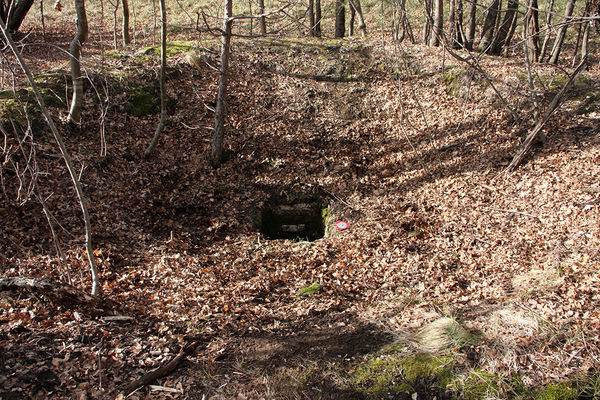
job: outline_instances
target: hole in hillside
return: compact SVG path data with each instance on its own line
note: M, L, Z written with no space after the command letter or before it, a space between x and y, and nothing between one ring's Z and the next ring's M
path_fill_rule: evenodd
M319 198L312 198L310 199L300 199L284 202L273 202L267 205L261 214L260 223L260 231L266 238L271 240L278 239L285 239L309 241L313 241L324 237L326 229L326 224L329 213L329 208L326 202Z

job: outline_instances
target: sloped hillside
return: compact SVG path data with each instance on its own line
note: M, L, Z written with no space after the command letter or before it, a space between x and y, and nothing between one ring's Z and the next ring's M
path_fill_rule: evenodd
M597 374L599 352L600 137L597 111L598 65L586 72L569 102L549 121L546 138L514 173L503 172L534 120L521 64L503 58L489 59L484 65L497 89L523 117L515 122L485 79L428 48L382 48L380 42L283 40L235 41L231 73L225 163L217 170L207 163L217 79L214 53L177 44L171 53L168 73L169 123L152 159L141 157L156 127L156 73L152 52L111 55L103 72L92 73L82 128L61 127L78 165L89 202L105 303L93 309L17 289L0 291L0 394L36 398L121 398L124 386L174 357L187 342L196 341L198 346L173 373L134 393L130 398L325 398L433 398L449 398L454 395L536 398L554 390L589 395ZM0 276L46 277L87 291L90 285L84 252L82 218L58 152L36 119L31 148L36 151L37 194L46 200L65 259L58 259L46 219L38 202L15 205L20 183L14 167L23 155L10 151L14 164L3 164L4 199L0 205ZM273 239L261 233L269 210L301 209L306 204L317 204L326 237L313 241ZM561 78L542 70L538 84L549 99ZM284 220L278 222L282 231L300 233L308 222ZM109 106L104 120L99 120L101 103ZM335 221L347 221L348 229L336 230Z

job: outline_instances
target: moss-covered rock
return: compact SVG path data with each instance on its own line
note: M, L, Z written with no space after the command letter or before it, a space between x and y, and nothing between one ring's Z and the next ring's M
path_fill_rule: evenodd
M139 88L133 88L130 93L129 99L125 104L125 109L128 114L138 117L154 114L159 111L160 101L160 97L156 88L152 87L143 87Z

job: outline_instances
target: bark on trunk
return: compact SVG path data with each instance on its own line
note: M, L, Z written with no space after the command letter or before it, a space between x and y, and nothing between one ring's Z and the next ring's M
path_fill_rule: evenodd
M427 45L429 43L431 36L431 30L433 23L432 0L423 0L424 9L425 13L425 21L423 26L422 35L423 43Z
M588 56L588 47L589 35L590 27L592 23L592 21L585 21L584 24L585 24L581 46L581 61L586 60ZM585 16L588 17L590 16L591 5L587 10Z
M366 25L362 8L360 0L349 0L350 5L352 9L353 13L355 13L358 21L358 28L361 33L362 36L366 36L367 32Z
M122 33L123 45L126 46L130 44L129 23L129 14L130 16L129 5L128 0L122 0L122 10L123 14L122 29Z
M551 54L549 61L550 64L557 64L559 59L560 54L564 40L569 24L569 20L572 15L575 3L575 0L569 0L567 3L565 13L565 22L560 28L557 35Z
M35 0L19 0L15 3L9 1L8 3L2 2L2 14L0 16L7 26L8 30L11 34L17 33L21 25L27 14L31 8Z
M75 5L77 17L77 33L70 45L70 63L73 87L73 95L69 114L68 118L68 122L72 124L79 124L81 120L81 112L83 101L83 78L81 72L81 67L80 58L82 46L88 35L88 25L84 0L75 0Z
M443 0L435 0L435 9L433 23L432 33L429 44L431 46L439 46L443 28Z
M539 34L538 5L537 0L529 0L527 11L525 17L525 34L524 34L527 46L527 50L529 53L529 60L532 62L537 61L539 54Z
M321 26L322 13L321 8L321 1L319 0L314 0L315 2L315 26L314 30L316 38L317 37L321 37L322 33Z
M518 9L518 0L508 0L507 9L503 22L499 29L497 34L491 46L489 53L495 55L501 54L503 48L507 41L508 36L515 21L517 9Z
M345 7L344 0L336 0L335 5L335 29L334 38L343 38L345 35Z
M315 37L315 23L314 4L314 0L309 0L307 14L308 12L309 20L309 34L311 37Z
M546 32L542 46L540 52L538 59L540 62L544 60L546 53L547 48L550 40L552 29L551 24L552 16L553 12L554 0L550 0L547 11L546 19L545 32Z
M501 0L493 0L492 3L488 9L487 14L485 19L480 42L480 46L483 51L487 51L492 42L495 33L496 23L501 5Z
M465 48L470 51L473 50L474 41L475 37L476 29L476 18L477 0L471 0L469 11L468 24L467 28L465 44Z
M259 19L259 24L260 32L263 36L267 34L266 21L266 17L262 16ZM266 14L265 13L265 9L264 0L258 0L259 14L260 15Z
M227 89L227 78L230 49L230 43L233 23L232 14L232 0L226 0L223 19L223 26L221 56L221 60L219 84L216 102L215 117L215 127L211 149L210 160L211 165L216 168L221 164L223 153L224 127L224 123L226 116L225 98Z

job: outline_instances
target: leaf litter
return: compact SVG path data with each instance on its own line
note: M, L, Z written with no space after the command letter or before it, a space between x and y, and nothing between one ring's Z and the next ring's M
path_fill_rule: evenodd
M548 142L509 177L501 174L520 142L506 111L485 101L482 93L474 88L466 98L448 95L439 74L418 73L414 67L396 79L378 64L385 62L376 43L369 43L371 58L362 60L369 73L356 79L324 81L317 71L303 69L312 55L282 56L282 51L234 43L225 164L217 170L210 168L205 157L211 138L212 113L206 111L216 94L215 71L172 61L168 92L178 103L152 160L141 158L156 123L156 116L135 117L125 114L123 99L116 95L106 121L108 156L99 157L96 106L87 105L83 128L67 134L68 144L79 163L91 213L104 297L120 305L109 314L132 318L107 320L67 304L54 304L38 293L0 292L0 384L4 392L31 398L122 398L122 389L131 381L172 359L190 339L201 337L204 343L172 374L134 393L130 398L298 398L322 395L326 398L363 398L349 382L352 367L361 357L440 318L458 318L466 328L484 338L471 351L471 366L496 374L520 374L526 383L537 386L599 368L599 193L583 190L600 184L597 119L561 110L547 126ZM254 220L270 197L301 187L324 188L337 217L345 218L352 227L311 243L261 238ZM8 201L1 203L0 276L48 277L57 282L65 281L39 205L32 203L19 207ZM57 233L65 249L64 260L75 287L87 292L89 284L80 218L63 166L51 149L44 148L37 160L42 173L36 186L61 225ZM425 67L441 71L443 62L434 50L417 46L406 50ZM506 60L492 60L486 67L499 76L520 71ZM131 77L147 83L150 70ZM319 288L304 296L298 294L316 284Z

